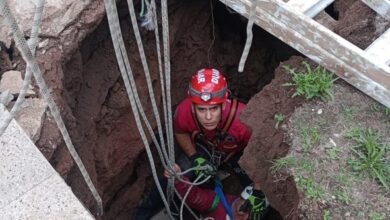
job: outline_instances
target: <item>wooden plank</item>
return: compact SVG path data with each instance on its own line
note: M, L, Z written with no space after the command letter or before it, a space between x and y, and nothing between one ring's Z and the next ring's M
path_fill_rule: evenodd
M335 0L291 0L287 2L287 4L301 12L310 17L314 17L315 16L320 12L324 10L327 6L331 4Z
M311 59L332 71L355 87L390 108L390 67L376 62L367 53L329 30L323 26L305 16L279 0L270 0L266 1L260 1L256 13L255 23ZM219 0L223 3L247 18L251 3L249 0Z
M376 40L365 50L374 60L378 62L385 63L388 65L390 64L390 29L389 29Z
M383 17L388 20L390 20L390 1L388 0L362 0L365 4L375 11Z

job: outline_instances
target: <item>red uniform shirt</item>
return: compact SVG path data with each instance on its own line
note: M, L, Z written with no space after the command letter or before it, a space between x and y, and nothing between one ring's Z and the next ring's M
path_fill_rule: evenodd
M237 108L236 116L229 129L225 138L219 142L219 145L215 147L218 150L226 153L230 153L234 151L239 151L243 149L247 144L250 138L251 133L246 126L245 126L239 121L238 116L240 112L246 105L240 102ZM192 102L188 99L184 99L178 106L175 113L174 120L174 129L175 133L187 133L191 135L193 132L200 131L198 127L191 109ZM218 125L216 130L210 131L205 129L201 129L207 139L211 141L217 134L217 130L221 130L224 123L229 113L231 106L231 101L228 99L226 102L226 106L222 113L222 120Z

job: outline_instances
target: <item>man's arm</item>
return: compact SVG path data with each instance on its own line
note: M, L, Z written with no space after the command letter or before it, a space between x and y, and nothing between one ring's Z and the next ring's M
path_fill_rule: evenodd
M189 157L195 154L196 152L196 150L194 145L192 142L190 134L186 133L175 133L175 137L177 142L178 142L179 146L184 152L188 157Z

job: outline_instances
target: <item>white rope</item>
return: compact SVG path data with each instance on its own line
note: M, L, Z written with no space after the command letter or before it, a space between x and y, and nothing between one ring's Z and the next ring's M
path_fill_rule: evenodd
M139 95L136 95L136 88L134 91L131 87L129 81L133 83L131 78L132 74L126 51L124 45L123 39L119 23L118 15L115 0L104 0L109 24L110 30L118 63L123 79L129 98L134 117L148 156L149 161L151 166L152 174L161 197L166 208L169 216L172 218L171 212L169 208L169 204L167 202L158 179L156 171L152 153L141 123L139 115L139 110L142 106L137 107L136 98Z
M238 71L241 72L243 72L246 61L252 44L253 36L252 28L253 28L255 14L258 0L253 0L249 15L247 27L246 29L247 35L246 43L240 60L239 65Z
M174 151L173 130L172 123L171 96L170 87L171 89L170 64L169 41L169 34L168 15L167 0L163 0L161 1L162 21L163 43L164 59L164 63L166 80L167 96L166 94L167 100L167 110L168 108L167 115L168 121L166 122L168 125L167 137L168 141L169 152L169 156L170 158L174 158Z
M158 25L157 18L156 5L155 0L151 0L151 7L153 11L153 16L155 27L154 31L155 35L156 42L156 46L158 61L158 65L160 80L161 89L162 93L163 110L165 125L166 132L168 132L169 131L168 118L167 108L171 107L167 105L166 96L165 85L163 72L162 68L162 64L161 51L160 45ZM170 144L169 140L167 144L169 149ZM166 136L169 137L169 135Z
M19 95L14 105L11 110L9 115L1 122L0 129L0 136L2 135L7 128L11 121L17 114L21 108L22 103L24 102L28 87L29 87L31 81L32 73L32 72L29 66L27 65L26 69L26 73L23 82ZM35 54L35 50L38 42L38 33L42 18L42 14L44 6L45 0L38 0L38 1L35 12L32 26L31 35L28 44L33 55Z
M42 94L48 104L51 111L52 115L55 120L60 131L63 136L65 143L71 155L79 168L81 173L83 176L97 203L98 211L97 215L101 215L103 212L103 208L102 201L87 172L81 160L74 147L64 123L61 117L59 110L54 101L50 95L48 88L42 76L42 73L38 65L36 60L27 44L27 43L20 30L14 17L10 11L9 7L6 0L0 0L0 10L13 33L16 46L20 51L24 60L25 60L28 66L30 66Z
M164 157L160 158L164 166L167 162L171 165L174 165L169 161L174 159L168 157L165 150L165 143L163 134L162 129L161 122L159 114L156 103L153 89L151 80L149 68L147 63L145 54L137 22L136 18L136 14L134 8L133 1L131 0L127 0L132 24L139 52L141 59L142 64L144 71L151 102L153 110L157 125L163 156ZM159 144L158 146L155 147L159 147Z

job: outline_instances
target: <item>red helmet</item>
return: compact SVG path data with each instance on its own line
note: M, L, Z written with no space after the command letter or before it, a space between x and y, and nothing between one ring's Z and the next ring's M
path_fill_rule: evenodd
M198 71L192 78L189 85L188 97L190 98L193 103L210 105L219 104L225 102L228 96L227 84L225 78L220 71L215 69L205 68Z

